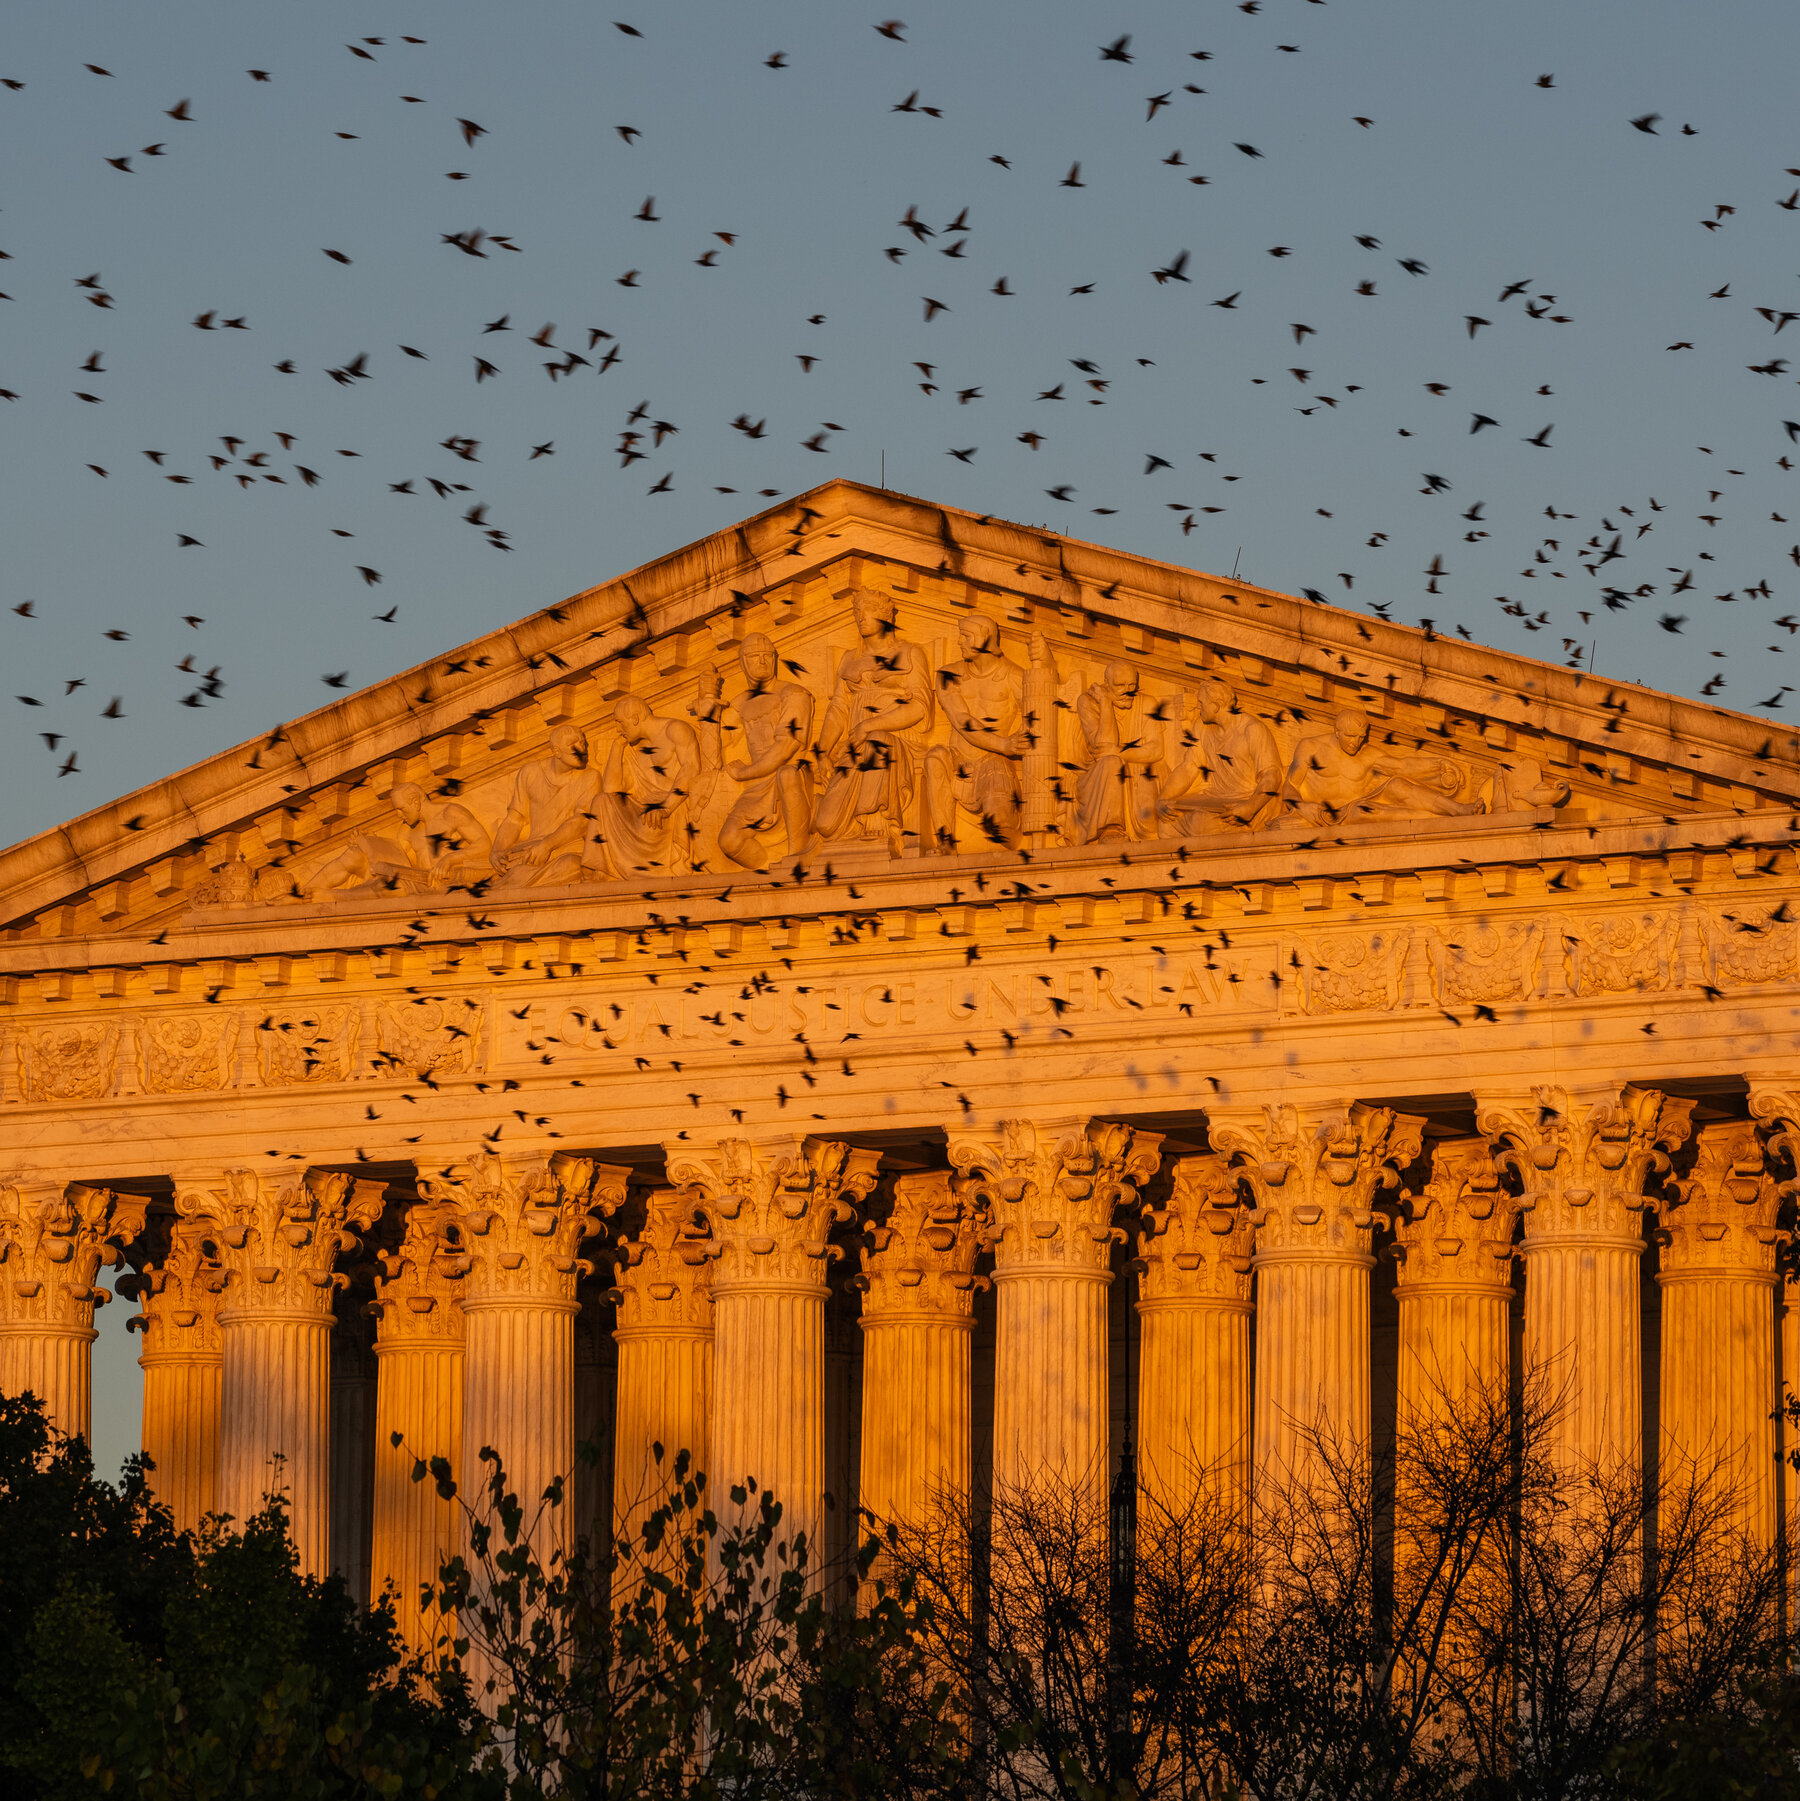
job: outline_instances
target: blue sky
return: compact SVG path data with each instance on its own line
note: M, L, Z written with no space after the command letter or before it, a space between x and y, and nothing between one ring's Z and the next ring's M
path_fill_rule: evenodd
M134 5L63 2L15 11L1 53L0 163L0 411L6 555L0 566L0 842L22 838L329 700L328 674L356 688L837 474L901 490L1361 608L1558 660L1746 708L1788 707L1800 539L1798 419L1800 267L1800 141L1792 99L1800 16L1778 4L1232 4L731 4ZM104 1315L95 1432L112 1463L136 1431L123 1304Z

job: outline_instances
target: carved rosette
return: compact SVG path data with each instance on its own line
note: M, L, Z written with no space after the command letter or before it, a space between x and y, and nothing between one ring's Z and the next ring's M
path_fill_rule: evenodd
M880 1153L830 1140L795 1136L757 1140L723 1139L709 1155L679 1144L668 1148L670 1182L694 1190L718 1246L718 1266L712 1279L715 1294L729 1286L792 1283L824 1285L826 1265L843 1254L828 1238L834 1226L851 1220L876 1181Z
M458 1298L469 1264L456 1207L443 1201L419 1200L406 1209L403 1237L397 1249L379 1251L373 1310L377 1320L376 1343L382 1349L399 1344L456 1345L463 1339L463 1324Z
M95 1284L99 1269L117 1262L117 1243L134 1238L143 1227L147 1203L141 1198L79 1184L30 1182L0 1185L0 1330L48 1335L90 1334L94 1307L112 1298Z
M982 1239L994 1247L998 1268L1103 1273L1110 1267L1111 1245L1126 1235L1112 1223L1119 1207L1135 1204L1138 1187L1158 1172L1162 1136L1115 1123L1078 1118L1042 1125L1026 1120L1005 1120L999 1139L953 1131L949 1136L949 1160L958 1174L974 1180L971 1189L987 1216Z
M911 1314L971 1318L975 1291L986 1282L972 1273L981 1245L982 1222L973 1192L974 1184L945 1170L904 1174L894 1181L892 1209L886 1222L868 1227L860 1274L852 1283L863 1290L863 1319Z
M1630 1084L1620 1090L1573 1090L1542 1084L1526 1099L1478 1097L1477 1125L1492 1147L1496 1164L1515 1173L1523 1186L1519 1207L1530 1211L1527 1240L1563 1235L1638 1240L1640 1235L1634 1215L1652 1205L1644 1190L1651 1175L1669 1171L1671 1153L1688 1138L1694 1103Z
M1503 1187L1487 1142L1477 1138L1441 1141L1433 1146L1429 1177L1418 1191L1404 1194L1402 1212L1394 1223L1396 1257L1401 1267L1400 1289L1472 1285L1510 1292L1513 1254L1512 1236L1521 1205Z
M1250 1185L1255 1201L1249 1220L1256 1230L1258 1262L1287 1258L1368 1260L1380 1193L1397 1185L1402 1170L1420 1155L1424 1121L1359 1102L1309 1120L1291 1103L1258 1107L1210 1109L1208 1130L1215 1149L1229 1158L1233 1171Z
M205 1220L177 1218L170 1225L168 1242L156 1261L116 1283L117 1292L138 1302L139 1312L126 1322L129 1329L143 1332L143 1359L215 1360L222 1354L218 1316L227 1277L210 1226Z
M1253 1236L1250 1210L1242 1206L1237 1182L1224 1155L1216 1152L1180 1158L1173 1165L1168 1203L1145 1214L1138 1236L1139 1307L1167 1302L1191 1303L1215 1300L1247 1307L1250 1301Z
M1706 1127L1694 1135L1691 1167L1664 1184L1672 1193L1661 1208L1659 1235L1663 1281L1679 1274L1756 1277L1773 1283L1781 1187L1766 1166L1763 1136L1752 1122L1737 1122Z
M623 1205L630 1170L559 1152L546 1157L513 1158L484 1154L443 1174L420 1179L423 1197L452 1210L467 1254L466 1301L532 1297L574 1305L577 1279L592 1272L593 1264L577 1255L583 1240L602 1232L605 1219Z
M616 1308L617 1332L711 1330L711 1263L718 1253L693 1195L685 1190L662 1188L648 1194L644 1223L636 1237L618 1245L619 1260L610 1297Z
M233 1314L302 1314L330 1320L334 1292L349 1282L337 1268L338 1257L359 1247L358 1233L380 1216L386 1183L358 1180L341 1173L309 1169L298 1182L242 1169L225 1171L221 1188L176 1184L176 1210L182 1219L206 1224L226 1275L221 1317L228 1325Z

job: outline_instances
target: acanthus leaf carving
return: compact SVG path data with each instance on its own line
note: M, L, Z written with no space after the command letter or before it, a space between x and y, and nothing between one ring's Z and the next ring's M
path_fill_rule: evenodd
M1114 1223L1118 1211L1135 1205L1139 1187L1159 1171L1162 1136L1118 1123L1079 1117L1057 1121L1003 1120L999 1137L953 1129L948 1136L949 1160L957 1174L975 1178L987 1220L983 1236L994 1248L997 1270L1028 1267L1104 1271L1110 1264L1112 1244L1124 1241L1125 1231Z
M1309 1117L1293 1104L1208 1109L1209 1135L1215 1149L1225 1154L1253 1192L1257 1259L1265 1261L1276 1255L1368 1259L1381 1193L1398 1186L1401 1174L1421 1154L1424 1120L1360 1102Z
M849 1222L878 1179L879 1153L845 1143L797 1134L755 1139L724 1137L707 1150L677 1143L666 1146L670 1183L692 1189L702 1206L719 1252L712 1288L772 1281L825 1285L825 1266L843 1253L830 1239L833 1227Z
M459 1296L471 1261L463 1242L460 1213L453 1203L422 1198L406 1206L399 1245L378 1250L374 1303L377 1347L399 1343L460 1343L463 1333Z
M1774 1281L1782 1186L1767 1166L1764 1131L1753 1122L1729 1122L1700 1128L1666 1182L1657 1235L1661 1248L1661 1275L1665 1281L1680 1274L1738 1275Z
M1418 1189L1402 1195L1402 1209L1393 1227L1402 1286L1477 1285L1503 1290L1511 1288L1514 1228L1520 1205L1506 1190L1485 1139L1438 1140L1432 1147L1428 1177Z
M658 1188L644 1196L644 1220L636 1233L616 1246L617 1263L610 1297L616 1309L617 1330L622 1333L650 1330L708 1331L711 1324L711 1264L718 1254L702 1210L690 1189Z
M851 1283L863 1290L863 1318L923 1313L967 1319L972 1316L975 1291L987 1282L973 1273L983 1227L975 1183L942 1170L899 1174L892 1183L892 1203L887 1218L866 1228L860 1273Z
M453 1208L468 1258L464 1305L501 1297L532 1298L575 1306L576 1282L594 1267L578 1253L583 1241L602 1232L605 1220L624 1204L631 1171L571 1154L504 1156L484 1152L464 1163L419 1179L420 1193L428 1200Z
M1243 1205L1238 1183L1225 1154L1216 1151L1181 1157L1172 1163L1167 1202L1145 1212L1137 1239L1140 1305L1222 1303L1247 1310L1250 1304L1253 1234L1250 1209Z
M17 1181L0 1183L0 1328L27 1326L68 1331L90 1331L94 1307L111 1299L110 1293L95 1286L99 1268L117 1263L119 1245L135 1238L143 1229L148 1205L143 1198L77 1183Z
M183 1219L207 1222L226 1275L223 1316L238 1312L299 1312L330 1319L335 1290L347 1286L348 1276L338 1270L339 1258L359 1248L359 1235L381 1215L387 1184L322 1169L309 1169L296 1180L249 1169L224 1171L216 1186L182 1179L176 1182L176 1213Z
M1651 1176L1669 1171L1671 1153L1689 1136L1694 1102L1631 1084L1621 1089L1572 1090L1560 1085L1538 1085L1526 1097L1477 1096L1477 1127L1493 1148L1495 1164L1514 1173L1522 1188L1520 1207L1528 1211L1527 1240L1555 1234L1596 1235L1634 1241L1642 1236L1635 1216L1652 1204L1645 1187Z
M115 1292L138 1303L139 1312L127 1321L127 1328L144 1333L144 1357L208 1361L222 1354L218 1317L227 1277L208 1220L176 1216L158 1223L161 1243L148 1247L149 1255L139 1270L116 1281Z

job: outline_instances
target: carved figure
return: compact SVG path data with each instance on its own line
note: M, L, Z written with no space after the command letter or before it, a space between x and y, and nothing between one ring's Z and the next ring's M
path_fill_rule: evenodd
M787 854L797 854L804 848L812 825L814 798L813 771L808 753L812 740L813 696L797 683L778 680L779 664L775 646L765 634L751 633L739 644L739 663L749 688L732 705L744 732L746 757L725 765L725 773L743 788L717 833L720 852L742 868L765 869L772 858L758 834L779 821L784 831Z
M137 1037L143 1087L149 1092L166 1094L213 1091L225 1087L229 1080L239 1024L237 1014L216 1012L209 1015L187 1012L143 1017L138 1026Z
M1156 770L1164 755L1161 723L1140 704L1138 671L1126 663L1108 663L1101 680L1082 691L1075 708L1090 760L1077 779L1074 824L1077 843L1105 842L1124 838L1152 839L1158 836Z
M549 756L525 767L518 775L509 807L493 835L491 860L501 888L563 885L580 880L589 823L595 816L601 777L590 766L586 735L578 726L563 724L551 732Z
M891 855L900 855L918 785L918 767L934 714L931 672L924 648L898 637L893 599L861 589L852 596L853 615L864 644L842 656L821 727L819 754L829 770L814 818L814 837L827 843L855 837L883 839Z
M694 786L701 768L700 743L693 725L655 715L643 700L628 695L617 702L613 716L621 734L611 748L593 808L599 826L583 858L590 871L609 881L647 870L685 870L691 865L692 849L688 829Z
M1264 720L1238 707L1228 685L1210 680L1199 687L1180 735L1181 749L1158 786L1159 813L1181 833L1196 834L1228 827L1260 829L1271 823L1279 812L1285 769L1274 733Z
M187 894L186 904L189 908L250 906L254 898L254 876L248 861L239 855L214 869Z
M307 886L311 899L336 893L402 892L441 892L455 884L491 880L493 848L486 826L466 807L456 803L433 806L421 785L404 781L393 788L391 798L399 818L399 829L391 834L361 833L334 859L319 870Z
M1285 785L1302 818L1314 824L1333 824L1358 815L1425 816L1462 816L1482 812L1481 802L1456 798L1463 785L1463 768L1455 760L1430 753L1409 753L1369 743L1370 721L1360 709L1348 706L1335 713L1331 730L1302 737L1293 750Z
M1022 803L1021 765L1032 739L1025 729L1025 671L1001 653L998 625L979 614L969 614L958 623L963 660L945 665L938 674L940 702L953 736L951 744L934 746L925 758L921 845L926 854L954 854L958 806L972 814L989 840L1015 848L1019 841ZM1041 636L1033 639L1033 658L1045 654Z

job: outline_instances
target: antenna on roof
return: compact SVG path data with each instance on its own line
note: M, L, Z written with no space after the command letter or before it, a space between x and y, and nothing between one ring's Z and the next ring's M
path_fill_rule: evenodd
M885 491L885 451L883 448L880 453L880 485Z
M1234 562L1232 576L1233 581L1238 580L1238 572L1239 560L1241 557L1241 546L1239 546L1234 556Z

